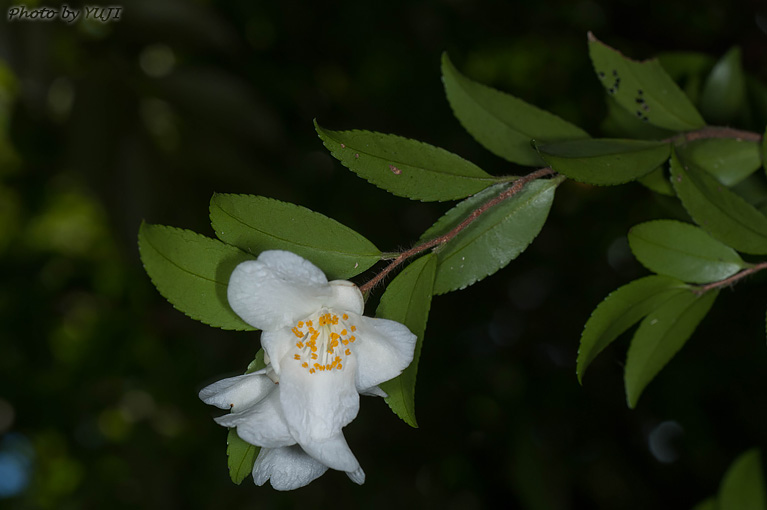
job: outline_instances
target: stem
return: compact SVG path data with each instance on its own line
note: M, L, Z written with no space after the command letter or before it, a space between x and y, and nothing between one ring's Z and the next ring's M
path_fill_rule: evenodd
M681 139L688 142L700 139L719 138L729 138L754 142L760 142L762 138L761 134L754 132L735 129L727 127L708 126L697 130L683 133L667 139L663 141L672 142Z
M710 290L732 285L743 278L767 268L767 262L762 262L739 272L732 276L722 280L698 287L695 291L696 294L701 295Z
M529 182L548 175L557 174L549 166L535 171L514 181L510 188L477 208L458 225L445 234L425 242L401 253L393 260L379 273L366 283L360 287L360 291L364 294L368 292L380 282L390 272L410 257L429 249L447 243L492 207L514 196Z

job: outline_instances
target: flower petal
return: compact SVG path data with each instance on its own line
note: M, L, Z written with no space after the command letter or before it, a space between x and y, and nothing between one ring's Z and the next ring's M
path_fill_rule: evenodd
M342 310L361 315L364 310L364 299L360 290L354 283L344 280L335 280L328 283L330 284L332 294L329 299L324 303L326 307L336 310Z
M223 379L205 387L199 393L199 398L207 404L223 409L231 409L236 412L247 408L261 400L275 387L271 379L262 373L257 372L250 374Z
M361 395L387 398L388 394L382 390L379 386L375 386L363 389L358 391Z
M412 362L417 337L405 326L395 321L384 319L377 319L361 316L354 319L358 326L357 335L359 339L354 348L358 363L356 385L358 391L363 392L381 383L397 376Z
M281 370L281 366L280 361L291 351L295 349L296 338L290 329L285 328L273 331L263 331L261 334L261 344L266 353L269 358L272 368L279 377Z
M351 480L359 485L363 484L365 480L365 475L364 471L360 468L355 471L351 472L347 472L347 475Z
M359 409L359 395L355 387L354 379L357 361L355 356L348 357L341 370L335 369L310 373L288 355L283 361L280 379L280 398L288 427L299 444L328 440L340 432L341 428L353 420Z
M296 489L305 486L326 472L328 467L308 455L298 446L289 446L280 448L262 448L255 462L252 472L255 484L261 486L269 479L274 489L283 491Z
M251 444L268 448L274 448L292 445L296 443L288 428L280 403L279 387L273 384L274 390L265 398L251 407L239 412L235 412L216 418L216 422L223 426L237 428L237 433L241 439Z
M364 481L364 475L356 458L348 446L342 432L324 441L315 441L304 443L299 443L306 453L313 457L317 460L333 469L350 473L349 477L356 481L353 475L359 480L358 472L362 472L362 481Z
M272 250L262 252L257 260L243 262L237 266L230 277L228 289L228 300L231 307L245 322L259 329L269 331L289 326L316 311L333 294L323 272L306 259L287 251Z

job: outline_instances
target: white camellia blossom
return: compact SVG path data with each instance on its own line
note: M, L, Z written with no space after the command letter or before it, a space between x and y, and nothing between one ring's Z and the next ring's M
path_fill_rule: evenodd
M224 427L237 427L237 433L245 442L262 447L253 467L255 484L262 485L269 479L276 490L290 490L306 485L331 468L345 472L356 483L363 484L365 475L343 436L342 429L356 417L359 407L359 394L386 396L377 385L398 375L412 362L416 338L404 325L394 321L363 317L364 300L358 287L349 281L328 281L323 272L310 262L291 252L274 250L261 253L257 260L240 263L229 278L228 297L230 306L247 323L262 330L261 343L265 353L266 368L250 374L221 380L203 389L199 396L204 402L232 412L215 420Z

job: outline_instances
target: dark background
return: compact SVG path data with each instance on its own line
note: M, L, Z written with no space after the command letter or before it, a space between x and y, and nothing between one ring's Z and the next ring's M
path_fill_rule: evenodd
M453 118L441 85L439 63L444 50L467 75L554 112L597 135L605 109L602 90L591 69L586 46L586 31L637 59L668 50L697 50L718 57L733 45L742 46L746 70L765 80L767 7L762 2L502 1L279 1L125 1L119 22L16 22L0 21L0 486L0 507L12 509L154 508L433 507L445 508L604 509L688 508L716 491L725 468L746 448L767 445L764 300L757 278L724 292L689 343L648 388L634 411L626 409L622 378L625 338L600 355L579 387L574 370L580 332L593 307L612 290L646 273L631 256L624 236L631 225L666 214L663 204L638 184L602 189L568 183L560 187L548 222L534 244L506 269L462 292L435 297L420 365L416 401L420 430L407 427L378 399L364 398L359 417L344 431L368 478L360 488L333 470L304 489L285 494L254 486L250 477L238 488L228 480L224 431L211 420L216 411L197 400L197 391L209 382L242 372L258 348L258 335L214 330L177 312L157 293L141 267L135 241L140 220L186 228L212 236L206 212L212 192L254 193L304 205L358 230L384 251L408 246L451 205L413 202L387 194L353 175L328 155L312 128L313 117L330 129L369 129L416 138L452 150L497 175L524 172L483 150Z

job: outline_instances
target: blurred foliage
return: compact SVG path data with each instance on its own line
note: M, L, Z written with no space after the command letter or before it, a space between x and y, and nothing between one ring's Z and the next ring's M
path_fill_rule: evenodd
M217 331L181 315L159 296L140 266L135 241L141 219L210 233L205 211L212 192L254 193L301 204L357 229L384 250L411 243L450 206L409 202L373 188L334 162L314 133L312 118L333 129L363 128L415 138L455 151L494 175L511 173L508 164L484 151L453 119L440 82L440 55L445 49L469 77L514 94L596 134L607 107L587 57L586 30L637 59L679 49L706 52L717 60L733 46L741 47L744 68L765 81L767 11L761 1L640 2L636 0L516 2L458 0L370 3L137 0L126 2L119 22L0 22L0 496L3 509L291 507L297 505L387 508L392 505L471 509L505 501L507 508L543 509L688 508L714 491L727 467L745 448L767 446L764 331L760 321L740 322L731 318L762 316L765 300L755 285L742 284L717 307L668 373L660 376L634 412L625 408L620 367L627 343L619 341L597 360L583 388L577 385L574 370L579 334L590 310L610 291L644 272L630 254L625 236L630 225L666 215L666 204L637 184L606 190L569 182L560 187L548 224L531 248L500 274L461 293L434 298L422 355L416 399L420 429L414 431L392 415L382 400L367 399L346 436L369 477L360 488L336 472L290 495L228 481L225 434L195 394L204 384L243 370L258 348L258 334Z

